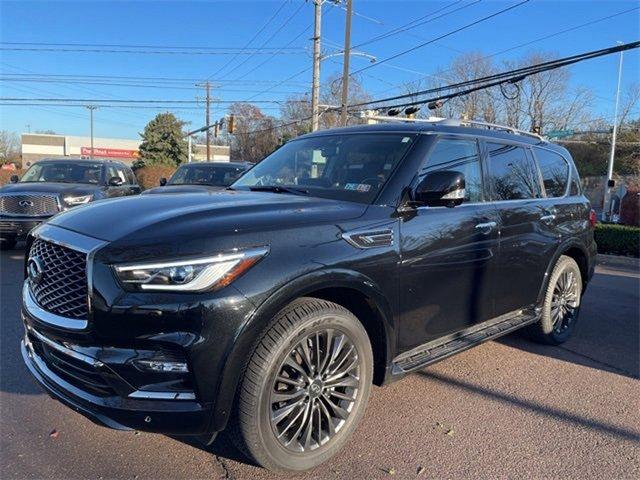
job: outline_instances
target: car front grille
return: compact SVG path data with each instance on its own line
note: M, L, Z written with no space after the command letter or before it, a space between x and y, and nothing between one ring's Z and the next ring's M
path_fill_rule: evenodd
M40 216L53 215L59 211L59 204L56 195L38 194L4 194L0 196L0 214L31 216Z
M38 238L32 244L29 254L29 261L34 259L42 270L41 278L36 282L30 281L30 288L35 301L44 309L55 314L68 318L77 319L86 319L88 315L88 290L86 270L86 254L42 239Z

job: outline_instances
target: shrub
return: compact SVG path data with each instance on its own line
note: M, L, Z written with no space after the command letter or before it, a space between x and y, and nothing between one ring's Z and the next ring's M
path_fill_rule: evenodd
M636 257L640 257L640 229L639 227L610 224L597 224L595 231L595 240L598 246L598 253L627 256Z
M144 166L135 170L135 174L139 183L143 190L159 186L159 181L161 177L169 178L177 169L174 167L158 165L156 166Z
M9 183L10 181L11 176L16 175L20 178L25 171L26 170L6 170L0 169L0 185L3 185Z

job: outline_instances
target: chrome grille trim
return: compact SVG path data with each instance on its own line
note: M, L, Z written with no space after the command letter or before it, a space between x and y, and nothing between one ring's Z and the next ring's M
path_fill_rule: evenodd
M18 193L0 193L0 214L8 216L35 217L51 216L61 211L61 206L58 195L35 192L22 192ZM22 202L26 202L25 204L21 205Z
M41 308L54 314L77 320L86 320L88 316L88 305L87 300L88 294L86 268L86 253L71 249L37 237L30 247L28 262L35 258L42 266L43 273L39 282L29 281L30 292L32 297Z

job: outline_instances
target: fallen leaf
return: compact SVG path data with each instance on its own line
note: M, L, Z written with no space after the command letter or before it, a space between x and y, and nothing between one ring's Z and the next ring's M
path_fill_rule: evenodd
M454 436L455 431L454 430L452 427L451 429L449 429L446 433L446 435L450 436Z
M387 474L391 475L395 475L396 473L396 469L393 467L392 467L388 469L383 469Z
M420 475L424 473L426 469L422 466L419 466L416 471L417 475Z
M51 431L49 435L52 438L57 438L59 436L59 432L55 429Z

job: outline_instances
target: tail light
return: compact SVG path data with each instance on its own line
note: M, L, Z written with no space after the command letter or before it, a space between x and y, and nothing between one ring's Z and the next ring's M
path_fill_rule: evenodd
M592 208L589 213L589 223L591 227L591 228L595 228L597 221L597 217L596 213Z

